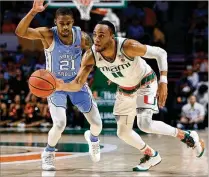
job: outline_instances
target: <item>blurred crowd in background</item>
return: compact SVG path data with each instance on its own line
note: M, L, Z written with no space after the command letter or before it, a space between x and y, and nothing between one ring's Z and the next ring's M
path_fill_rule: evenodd
M168 78L169 82L168 88L169 92L167 103L165 108L161 109L159 115L155 118L164 121L180 128L190 128L199 129L207 127L208 97L208 1L203 1L195 2L153 1L141 2L128 2L126 8L118 9L107 9L106 14L98 13L100 9L94 9L94 13L91 13L91 21L80 21L78 9L72 9L75 15L75 25L80 26L83 31L91 34L96 23L103 19L109 20L113 22L117 29L117 36L121 36L137 40L142 43L162 47L168 52L169 72ZM29 92L27 81L31 73L35 70L45 68L45 58L43 50L33 50L25 49L21 43L13 50L8 49L9 41L7 42L0 42L0 99L1 97L0 110L1 118L0 127L31 127L50 126L52 122L49 112L46 99L36 97ZM0 2L1 10L0 18L1 26L0 30L1 36L8 35L15 36L15 29L20 20L25 16L32 6L33 1L24 1L20 3L19 1L4 2ZM36 15L31 24L32 28L43 26L53 27L54 23L54 13L56 9L48 7L46 11ZM79 129L84 126L84 117L69 101L68 118L67 126ZM89 78L89 82L90 86L94 85L95 80L93 71ZM158 74L156 61L147 61L148 62ZM95 99L100 99L94 93ZM197 106L198 102L201 106Z

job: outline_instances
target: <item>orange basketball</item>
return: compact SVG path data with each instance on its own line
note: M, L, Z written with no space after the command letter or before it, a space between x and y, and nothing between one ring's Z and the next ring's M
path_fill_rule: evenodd
M55 91L56 87L56 81L54 75L50 72L46 70L42 69L35 71L30 77L28 82L30 91L36 96L39 97L46 97L50 95Z

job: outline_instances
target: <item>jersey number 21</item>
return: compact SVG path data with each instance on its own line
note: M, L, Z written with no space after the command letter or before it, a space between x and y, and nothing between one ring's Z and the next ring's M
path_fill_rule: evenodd
M75 61L73 60L64 60L60 61L60 70L75 70Z

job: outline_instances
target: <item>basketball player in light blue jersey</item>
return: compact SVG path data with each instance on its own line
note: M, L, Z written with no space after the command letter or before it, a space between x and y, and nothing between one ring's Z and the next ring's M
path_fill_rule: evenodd
M57 10L54 22L56 26L51 28L44 27L36 28L30 28L29 26L35 15L40 12L44 11L47 5L44 5L44 0L34 0L33 7L29 12L20 22L16 30L16 34L21 37L33 40L40 39L44 47L46 58L46 69L52 72L58 78L64 80L65 83L71 82L76 76L80 67L82 55L82 49L86 50L91 47L91 38L78 27L73 26L74 21L72 11L67 8L61 8ZM85 138L89 145L89 152L93 161L97 163L100 159L100 149L98 136L102 129L102 121L96 104L92 98L92 95L86 83L78 92L73 92L57 91L48 97L48 103L51 116L53 120L53 126L48 134L48 144L47 146L42 154L42 166L43 170L55 170L54 162L55 152L55 147L58 141L61 137L61 135L65 128L66 124L66 111L67 97L69 97L71 101L84 115L90 124L90 130L85 132Z

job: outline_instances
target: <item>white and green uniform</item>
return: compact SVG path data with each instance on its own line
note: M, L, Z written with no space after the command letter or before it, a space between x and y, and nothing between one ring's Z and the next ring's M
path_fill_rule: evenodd
M157 80L156 75L149 65L142 58L138 56L134 58L130 58L126 56L126 55L123 51L123 44L127 38L116 37L118 38L115 38L117 46L117 53L114 61L112 62L107 61L100 53L95 51L95 45L92 46L92 50L96 64L96 65L105 76L110 80L118 85L118 91L116 95L116 101L114 107L114 115L123 115L136 114L136 108L147 108L152 109L154 113L158 113L157 100L156 102Z

